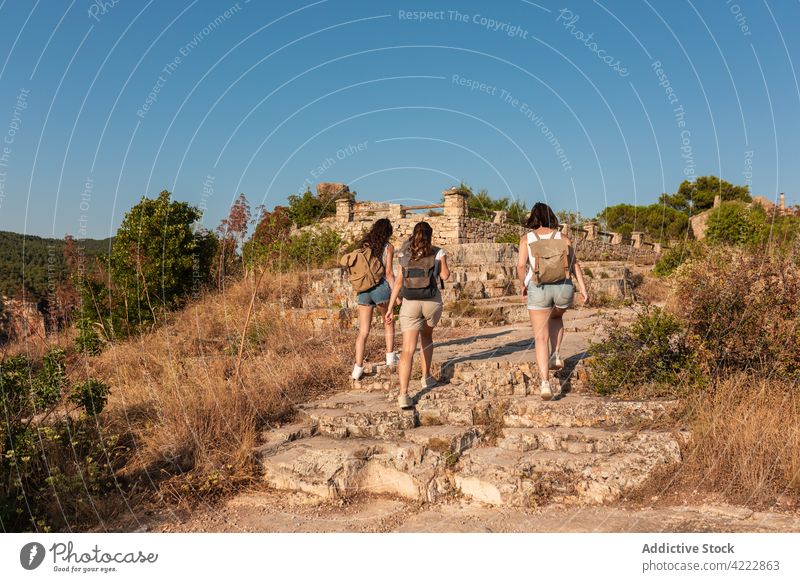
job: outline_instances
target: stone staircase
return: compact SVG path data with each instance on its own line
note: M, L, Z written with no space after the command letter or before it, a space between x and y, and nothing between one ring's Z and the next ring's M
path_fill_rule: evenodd
M643 482L658 468L680 461L680 440L686 436L673 429L676 401L618 401L589 394L581 377L585 372L575 358L559 377L563 392L549 402L538 397L538 378L530 364L501 359L452 359L434 371L440 382L435 388L417 393L415 410L400 410L396 404L396 371L376 365L364 379L352 382L351 390L299 406L296 423L267 432L257 453L267 483L278 490L301 491L334 500L362 493L396 496L419 502L432 502L460 495L490 504L535 507L549 502L588 504L612 501ZM412 392L420 384L412 379Z

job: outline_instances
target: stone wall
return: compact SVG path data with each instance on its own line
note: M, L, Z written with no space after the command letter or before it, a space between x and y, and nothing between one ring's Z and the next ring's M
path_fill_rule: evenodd
M658 257L658 254L652 246L644 246L637 248L630 244L614 244L600 240L573 240L576 252L577 258L582 261L629 261L641 264L654 264Z
M468 217L467 197L465 193L452 189L444 192L444 204L421 207L406 207L399 204L372 202L357 202L351 199L338 199L336 215L322 221L322 225L336 231L344 240L351 242L361 237L371 226L374 221L383 218L391 219L394 229L393 243L397 246L409 238L417 222L424 221L430 223L434 233L434 244L441 246L467 243L494 242L505 235L521 236L524 230L521 226L507 223L505 213L497 212L493 222ZM417 210L429 210L428 213L416 213ZM442 208L441 213L430 212ZM315 225L307 228L319 228Z

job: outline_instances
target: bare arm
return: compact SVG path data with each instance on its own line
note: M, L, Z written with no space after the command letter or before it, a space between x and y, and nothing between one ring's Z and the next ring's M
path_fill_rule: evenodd
M393 288L395 285L395 278L393 270L394 248L390 243L387 247L386 255L385 276L387 283Z
M527 274L528 264L528 257L527 236L525 235L520 238L517 267L517 276L523 290L521 294L526 295L527 293L527 288L525 285L525 279Z
M384 318L387 323L391 323L394 318L394 307L398 300L403 281L403 273L401 269L398 275L394 280L394 284L391 285L392 292L386 311Z
M566 239L570 247L570 251L575 257L573 267L578 286L578 290L584 299L584 304L589 303L589 296L581 266L576 256L574 255L575 251L570 239Z
M445 254L440 260L440 266L439 275L443 282L449 279L450 273L449 266L447 260L447 255Z

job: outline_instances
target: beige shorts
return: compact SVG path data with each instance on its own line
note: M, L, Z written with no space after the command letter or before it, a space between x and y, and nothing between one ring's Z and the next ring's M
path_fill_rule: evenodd
M441 317L443 304L440 299L420 300L413 300L403 299L401 306L399 316L401 331L421 331L426 323L431 329L437 325Z

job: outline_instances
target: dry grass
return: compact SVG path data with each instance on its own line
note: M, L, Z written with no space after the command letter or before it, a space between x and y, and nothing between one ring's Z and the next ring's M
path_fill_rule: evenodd
M635 287L635 294L638 300L650 304L663 305L667 300L670 294L670 285L668 280L647 275L641 278L641 282Z
M759 506L792 499L800 502L800 392L798 386L745 375L739 375L718 382L712 391L697 395L688 402L693 436L682 470L697 489L720 492L733 502Z
M302 285L297 277L263 280L248 331L240 379L234 378L234 367L246 311L253 283L230 284L224 294L211 294L172 316L172 321L158 330L108 348L101 355L86 361L88 375L100 378L111 385L110 401L104 414L115 430L130 437L135 449L122 474L131 479L157 484L161 490L183 499L193 494L214 495L251 479L256 474L252 454L262 429L291 420L294 404L345 387L353 335L335 331L313 334L309 323L288 319L279 304L295 303Z
M707 498L761 509L768 508L795 510L800 506L800 393L794 385L740 375L716 382L713 388L689 398L686 403L686 418L692 435L682 447L683 462L660 470L637 491L628 496L631 500L649 504L656 498L667 505L679 502L702 503Z

